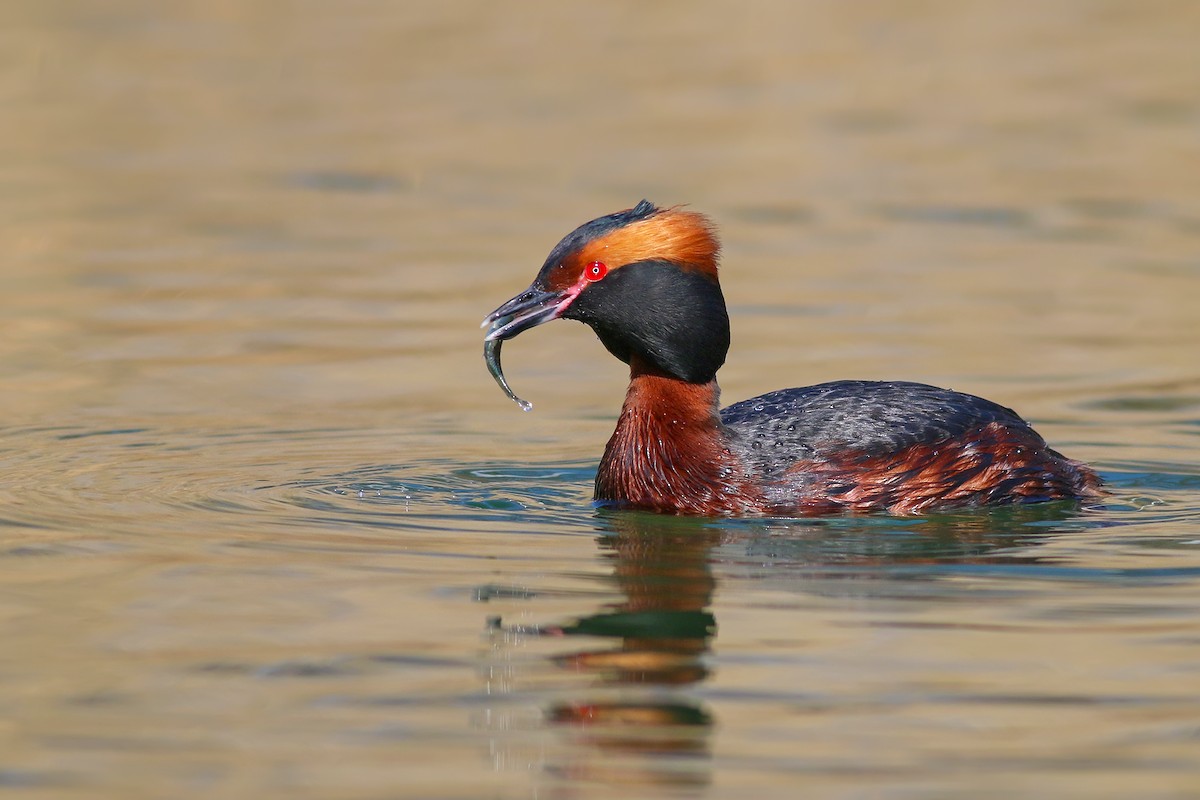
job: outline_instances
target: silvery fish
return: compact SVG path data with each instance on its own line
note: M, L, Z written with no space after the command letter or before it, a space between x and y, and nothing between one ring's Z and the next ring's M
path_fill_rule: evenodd
M533 406L530 402L518 397L509 386L503 373L500 358L502 339L484 341L484 358L490 373L509 398L513 400L522 410L527 412L531 410Z

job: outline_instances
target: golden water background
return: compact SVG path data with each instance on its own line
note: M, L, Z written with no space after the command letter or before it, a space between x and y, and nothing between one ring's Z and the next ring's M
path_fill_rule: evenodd
M1200 6L1187 2L554 3L82 2L6 3L0 17L0 797L796 797L1185 797L1199 794L1200 585L1200 324ZM727 400L832 378L912 378L981 394L1018 409L1064 452L1097 464L1115 487L1110 508L1047 516L712 525L599 514L588 506L590 471L614 422L626 374L582 326L557 322L506 346L508 378L537 409L523 415L494 388L479 358L481 316L528 283L553 243L576 224L647 198L709 212L721 227L734 345L720 380Z

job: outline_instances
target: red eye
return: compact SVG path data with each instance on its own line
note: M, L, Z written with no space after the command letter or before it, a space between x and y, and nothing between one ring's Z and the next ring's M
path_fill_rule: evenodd
M584 275L585 279L590 282L598 282L606 276L608 269L604 263L598 261L594 261L585 266Z

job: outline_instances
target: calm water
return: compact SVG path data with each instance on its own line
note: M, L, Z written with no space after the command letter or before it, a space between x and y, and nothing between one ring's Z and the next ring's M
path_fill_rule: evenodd
M153 2L10 3L0 11L0 276L0 796L25 798L1200 797L1200 60L1195 3L911 4L900 14L888 4L560 3L552 8L493 4ZM727 400L833 378L908 378L975 392L1020 409L1061 450L1098 465L1114 491L1104 508L1049 507L921 518L703 521L595 511L589 504L592 473L621 401L626 374L582 326L561 322L527 334L504 351L510 381L537 409L523 415L494 387L481 362L481 316L527 284L551 246L575 224L645 198L711 212L722 227L735 345L721 379Z

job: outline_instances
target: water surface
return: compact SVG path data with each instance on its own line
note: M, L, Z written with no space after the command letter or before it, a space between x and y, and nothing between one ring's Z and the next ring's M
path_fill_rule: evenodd
M1200 544L1199 199L1200 68L1192 3L1060 3L1038 8L923 2L900 14L876 4L559 4L554 10L480 4L116 2L16 4L0 12L2 302L0 312L0 797L581 797L1185 797L1200 794ZM579 324L546 325L505 348L508 378L537 409L524 415L493 385L480 359L482 315L527 284L551 246L574 225L645 198L712 213L725 234L724 280L735 340L721 383L729 402L781 387L848 377L922 380L984 395L1021 411L1058 449L1097 465L1113 490L1108 503L905 518L693 520L593 509L590 480L623 395L625 372Z

